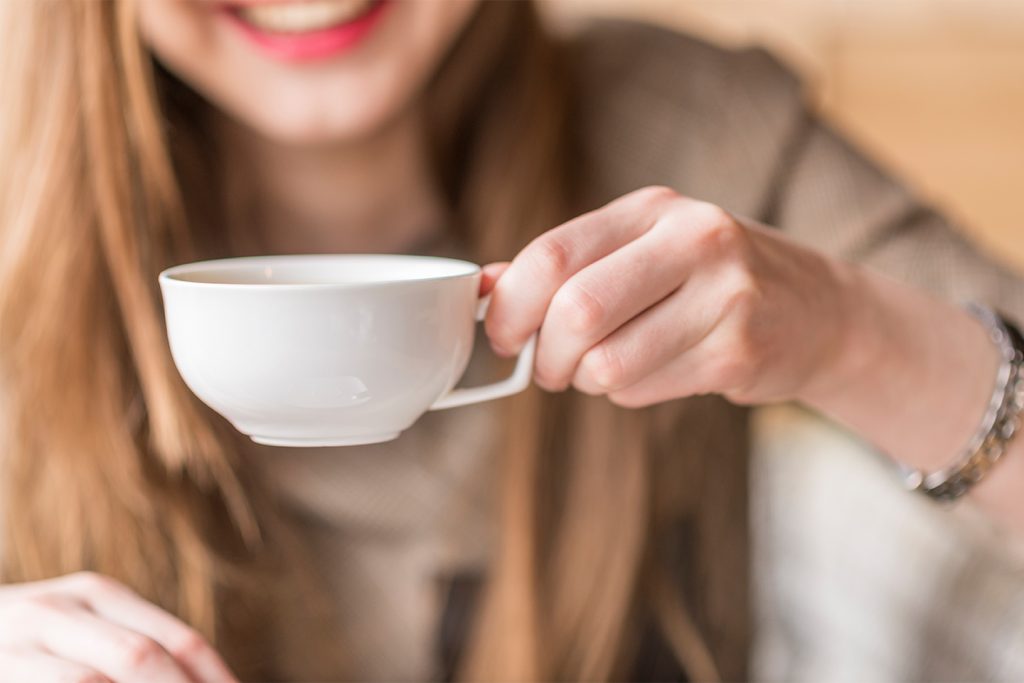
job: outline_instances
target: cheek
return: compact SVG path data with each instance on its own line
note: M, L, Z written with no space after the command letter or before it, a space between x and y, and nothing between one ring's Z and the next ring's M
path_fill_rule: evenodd
M351 140L371 134L405 107L436 68L447 49L470 18L476 5L475 0L448 2L415 2L392 0L375 26L355 47L325 59L299 63L282 61L264 52L224 17L218 4L193 0L149 0L139 3L140 32L153 53L174 74L224 112L264 136L279 142L301 144Z

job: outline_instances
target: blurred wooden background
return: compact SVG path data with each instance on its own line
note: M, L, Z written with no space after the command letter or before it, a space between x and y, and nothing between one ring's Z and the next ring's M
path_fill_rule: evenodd
M1024 269L1024 0L549 0L544 5L559 19L572 21L581 16L625 16L659 22L730 45L759 44L767 46L805 74L816 105L846 133L965 227L995 256Z

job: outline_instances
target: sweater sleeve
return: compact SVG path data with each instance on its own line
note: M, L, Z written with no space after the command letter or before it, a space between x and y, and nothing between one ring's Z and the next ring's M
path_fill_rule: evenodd
M765 219L802 243L847 260L857 262L955 302L975 301L993 306L1020 322L1024 320L1024 278L985 254L956 227L814 116L805 115L782 159Z

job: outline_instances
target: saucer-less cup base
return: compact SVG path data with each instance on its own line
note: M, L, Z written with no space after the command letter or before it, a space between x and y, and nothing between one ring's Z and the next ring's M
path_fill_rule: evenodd
M394 439L426 411L506 396L526 388L532 369L533 341L523 353L512 377L491 386L452 390L464 371L472 350L476 320L482 313L478 296L480 268L470 262L428 257L377 255L255 257L203 262L174 267L159 275L171 352L181 376L197 397L258 443L285 446L335 446L373 443Z
M261 445L284 447L328 447L366 445L386 442L398 438L400 432L371 435L346 438L342 437L299 439L267 437L254 434L250 435L251 440Z

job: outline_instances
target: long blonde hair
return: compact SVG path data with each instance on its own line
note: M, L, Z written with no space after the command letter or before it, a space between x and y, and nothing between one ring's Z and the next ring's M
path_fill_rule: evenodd
M209 254L208 216L182 187L193 169L187 151L199 128L190 111L166 96L182 86L155 67L139 41L132 3L47 1L3 4L1 92L10 94L0 123L0 371L3 459L3 582L31 581L87 568L113 576L205 632L243 674L254 635L240 636L257 601L271 521L239 462L237 436L191 396L175 372L165 340L154 276L162 267ZM616 410L605 401L577 396L548 397L533 390L509 402L502 482L501 538L461 669L467 679L607 679L623 675L636 644L626 636L639 621L648 585L660 586L652 603L676 654L696 678L714 677L714 667L677 595L660 576L652 543L658 522L652 475L655 433L648 412ZM569 84L558 45L546 37L530 4L485 2L425 96L438 172L462 237L481 261L507 258L534 236L577 211L567 169L573 154Z

